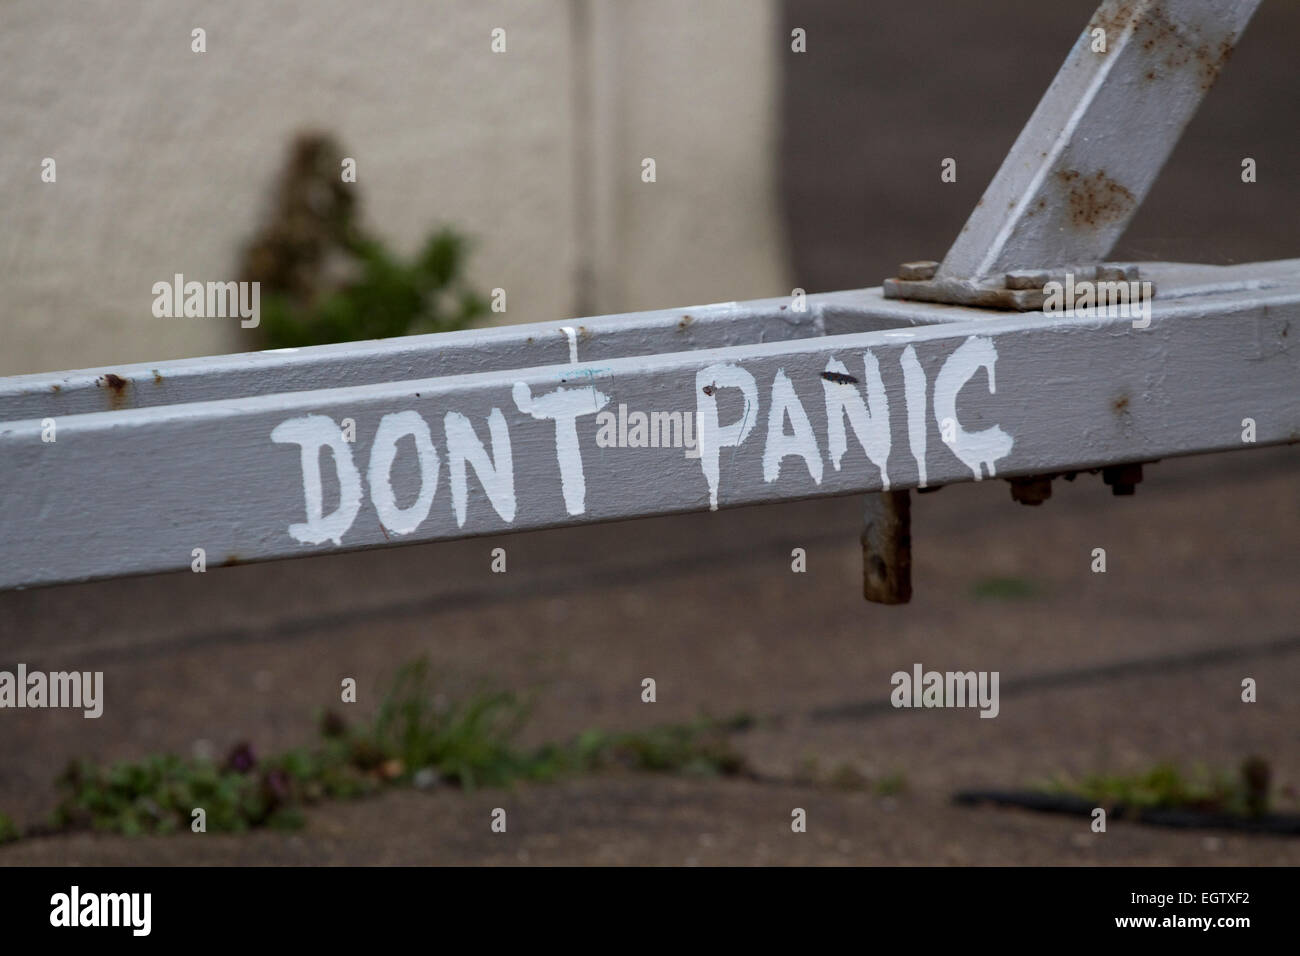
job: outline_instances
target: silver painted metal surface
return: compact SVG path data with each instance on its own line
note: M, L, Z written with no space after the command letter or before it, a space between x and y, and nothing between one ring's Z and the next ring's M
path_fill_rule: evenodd
M896 326L958 320L978 316L977 311L944 311L883 302L878 288L806 296L801 311L791 297L724 303L670 309L285 350L254 352L0 378L0 421L142 407L500 370L570 361L575 353L584 361L626 356L792 340L828 332L866 331Z
M1048 285L1085 277L1125 300L1151 300L1157 286L1131 266L1102 263L1136 211L1188 122L1229 57L1259 0L1186 0L1171 11L1158 0L1103 0L943 261L902 263L896 277L884 279L883 293L887 298L1016 311L1042 310L1049 301ZM876 514L890 511L883 500L868 503L863 545L866 599L897 604L896 595L910 594L910 573L873 574L873 568L910 569L910 557L898 542L908 541L908 509L899 508L892 524ZM1020 476L1012 482L1013 498L1037 505L1050 496L1051 476ZM889 524L897 533L880 533Z
M792 340L813 336L991 319L998 314L974 307L890 299L880 287L806 296L804 311L796 311L788 297L679 308L285 350L241 353L0 378L0 421L58 416L473 373L565 362L576 349L581 361ZM1142 263L1141 276L1159 286L1161 298L1209 294L1217 290L1267 289L1295 280L1300 271L1300 259L1221 266L1184 263Z
M208 566L817 496L867 492L864 591L869 599L897 604L910 595L907 489L993 477L1018 478L1012 496L1032 504L1046 498L1053 474L1101 467L1117 493L1131 493L1144 460L1300 440L1300 260L1224 267L1143 263L1140 278L1160 287L1161 302L1142 301L1139 321L1128 313L994 314L980 309L1039 309L1052 278L1137 279L1101 266L1230 53L1259 0L1107 0L1095 14L942 264L907 262L885 288L718 305L332 346L0 379L0 589Z
M1205 290L1152 304L1149 327L1134 329L1131 317L988 313L920 303L885 303L877 289L859 293L886 309L906 304L909 326L760 343L566 362L548 345L551 364L53 417L57 439L46 443L40 416L0 424L0 589L188 568L201 547L207 566L748 504L1055 472L1300 440L1300 262L1225 270L1144 263L1157 280ZM629 423L634 412L690 413L700 448L636 446ZM1244 418L1255 419L1255 444L1242 443ZM345 418L355 421L355 442L342 439Z
M1105 259L1149 190L1186 125L1222 69L1260 0L1106 0L1094 14L939 267L938 278L977 280L1019 269L1060 267L1072 263L1097 263ZM1093 51L1098 29L1103 32L1105 52Z

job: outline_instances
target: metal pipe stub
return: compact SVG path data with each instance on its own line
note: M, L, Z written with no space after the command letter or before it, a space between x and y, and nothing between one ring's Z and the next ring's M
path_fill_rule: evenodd
M911 578L910 492L906 490L883 492L867 496L864 511L864 524L861 539L863 552L864 596L870 602L893 605L909 603L912 594Z

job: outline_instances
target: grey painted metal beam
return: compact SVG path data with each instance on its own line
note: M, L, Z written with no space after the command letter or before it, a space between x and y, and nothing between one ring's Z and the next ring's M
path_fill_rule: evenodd
M1105 259L1148 192L1185 127L1226 62L1260 0L1106 0L1090 20L938 269L938 279L981 279L1023 269L1095 265ZM1105 52L1094 49L1100 29Z
M54 417L54 442L40 419L0 424L0 589L188 568L201 548L208 566L730 506L1043 473L1300 440L1300 291L1294 281L1243 288L1221 283L1219 289L1153 304L1149 326L1138 329L1129 317L1014 315L802 339L136 409ZM656 447L641 447L637 412L690 415L699 448L668 447L681 428ZM1255 420L1255 445L1242 443L1244 418ZM355 441L347 442L345 419L355 421Z
M801 304L788 297L670 309L285 350L264 351L0 378L0 421L133 408L492 371L573 361L598 361L618 357L793 340L829 332L849 332L972 318L979 314L973 310L941 311L882 300L878 289L808 295Z
M716 304L295 349L241 353L0 378L0 421L61 416L483 372L563 363L576 353L580 361L795 340L813 336L986 320L996 315L980 308L886 299L880 287L806 296L804 311L797 311L788 297ZM1173 263L1142 263L1143 275L1156 281L1162 298L1264 288L1300 280L1300 259L1226 266Z

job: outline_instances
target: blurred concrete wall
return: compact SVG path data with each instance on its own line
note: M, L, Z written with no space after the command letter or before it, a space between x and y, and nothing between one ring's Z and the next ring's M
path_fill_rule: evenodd
M407 254L436 225L449 222L476 240L470 278L483 290L506 288L509 321L535 321L583 314L782 294L790 290L775 193L781 27L774 0L535 0L365 0L228 0L219 4L194 0L5 0L0 9L0 375L258 348L254 333L227 319L157 319L151 314L153 284L178 272L200 281L233 279L239 246L255 227L291 134L305 127L329 130L356 160L366 225ZM56 159L57 182L41 182L43 158ZM191 30L206 30L206 53L191 52ZM642 183L643 158L655 158L657 182ZM506 30L506 53L491 52L491 32Z

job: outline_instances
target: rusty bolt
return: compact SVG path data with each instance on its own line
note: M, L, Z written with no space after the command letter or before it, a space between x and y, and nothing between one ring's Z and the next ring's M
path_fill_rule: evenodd
M1126 496L1134 494L1136 485L1142 481L1143 474L1141 463L1105 467L1101 470L1104 482L1112 487L1112 493L1117 496Z
M1039 506L1051 496L1053 475L1042 475L1012 478L1008 479L1012 499L1022 504L1030 506Z
M903 263L899 266L898 278L903 280L912 281L928 280L934 278L940 263L933 261L915 261Z

